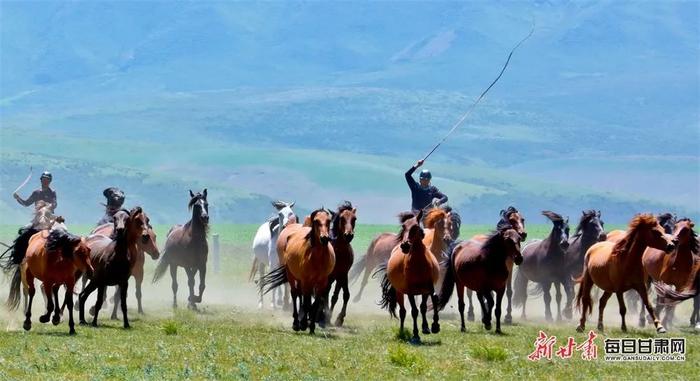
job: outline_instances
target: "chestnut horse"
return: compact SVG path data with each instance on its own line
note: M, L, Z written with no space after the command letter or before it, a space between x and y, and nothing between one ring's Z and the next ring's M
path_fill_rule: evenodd
M93 268L90 257L90 249L86 244L85 239L67 232L60 226L49 231L43 230L35 234L30 238L26 254L21 263L16 268L11 283L7 304L10 309L17 309L20 301L20 280L30 299L25 308L25 319L23 327L26 331L31 329L31 314L32 304L35 293L34 279L40 280L47 299L47 312L39 318L42 323L48 323L52 311L53 313L52 324L57 325L60 321L60 310L58 300L58 289L62 284L67 287L66 298L69 309L69 334L75 334L73 314L73 291L77 272L92 272Z
M312 212L309 217L310 227L294 224L288 225L281 233L277 243L278 254L280 258L280 266L265 275L260 282L260 292L266 293L288 282L292 298L293 312L293 327L295 331L304 330L308 327L311 334L315 333L315 326L323 307L328 284L328 278L334 269L336 261L334 250L330 242L330 234L331 214L322 208ZM297 299L301 300L297 309Z
M574 295L573 286L570 275L566 269L565 257L569 244L569 232L568 217L566 220L560 215L551 211L545 211L541 213L553 223L552 229L548 237L543 240L534 240L523 247L522 252L523 261L519 268L515 277L514 296L514 304L522 307L521 319L527 318L525 310L528 293L528 281L537 282L537 291L543 293L546 321L552 321L550 288L554 284L556 293L557 313L557 320L562 321L561 300L561 286L563 285L567 297L564 314L567 319L571 319L571 305Z
M139 206L128 211L122 209L113 215L113 230L111 236L98 235L100 234L88 236L87 243L91 250L91 259L95 269L93 273L84 275L88 277L88 283L80 294L80 324L87 324L85 320L85 303L90 294L94 291L98 291L92 324L96 328L99 312L102 307L107 286L119 286L120 297L124 328L130 328L127 312L127 297L128 280L131 274L132 258L138 251L137 245L139 240L145 242L149 239L148 228L143 215L143 211Z
M700 269L700 260L697 256L700 252L700 245L696 239L697 235L693 229L695 224L688 218L682 218L676 223L673 235L677 242L675 250L668 254L655 248L647 248L642 257L642 263L646 272L653 279L675 287L675 292L681 292L693 289L696 278ZM672 320L674 308L669 306L662 323L668 326ZM662 296L659 296L655 312L659 317L663 308Z
M192 211L192 218L184 225L176 225L171 228L167 235L164 252L156 268L153 280L155 284L164 274L166 269L169 268L172 281L171 286L173 294L173 308L177 308L177 267L183 267L188 277L189 296L188 301L188 308L196 310L196 303L201 303L203 293L205 289L206 267L208 256L208 249L207 236L209 228L209 220L207 194L207 188L201 193L194 194L190 189L190 200L187 207ZM199 272L200 283L199 288L199 295L195 295L194 289L196 272Z
M461 331L466 332L464 313L465 306L463 296L465 287L475 291L482 310L482 322L486 330L491 330L491 312L494 307L494 301L492 291L496 293L495 309L496 327L496 333L501 333L501 306L507 283L512 271L513 263L519 265L523 259L520 250L521 237L517 230L508 226L490 234L485 242L478 240L472 240L460 243L453 251L448 259L448 269L440 296L440 310L446 306L456 285L458 300L458 308L461 320Z
M525 219L519 211L514 206L510 206L500 212L501 219L497 222L496 231L509 228L514 228L521 238L521 242L526 241L527 233L525 227ZM507 301L506 314L504 320L505 324L512 324L512 297L513 293L512 288L512 274L509 274L506 287L506 293ZM469 304L468 308L467 317L468 321L474 321L474 310L472 300L472 290L468 288L467 291L467 295ZM483 243L489 239L490 235L480 234L472 237L472 239Z
M137 250L135 255L130 256L131 264L131 275L135 280L135 295L137 299L138 309L138 314L143 314L142 301L142 286L144 275L145 254L147 253L153 260L158 260L160 253L157 244L157 236L150 223L150 219L144 211L137 217L143 219L142 223L146 226L148 237L146 240L138 240L137 245ZM95 228L89 235L98 234L110 237L115 229L113 223L106 223ZM114 304L111 319L117 319L117 307L120 303L120 293L118 289L114 292L113 300Z
M426 238L428 241L425 245L432 246L433 254L438 258L438 262L442 261L441 256L445 255L451 241L444 242L443 239L433 240L433 236L445 237L445 239L456 239L459 234L455 230L455 226L461 225L461 220L458 214L452 211L452 208L444 206L444 207L429 209L424 217L427 218L430 213L434 213L431 219L422 221L426 229ZM360 289L353 300L355 302L359 302L363 291L368 282L370 276L377 267L387 262L395 246L395 242L397 235L393 233L382 233L371 241L365 256L351 269L349 277L351 282L355 282L364 271L364 275L361 284Z
M407 295L412 309L413 329L412 343L420 343L417 324L418 310L415 299L416 294L422 296L422 301L420 307L422 318L422 330L424 334L436 333L440 331L438 308L433 309L433 322L429 330L426 317L428 295L431 299L434 306L438 305L438 297L435 291L439 277L439 264L435 256L424 243L425 231L418 225L424 215L422 209L417 216L410 212L401 214L400 219L402 226L401 230L394 240L395 246L387 263L379 267L377 273L383 273L382 284L382 299L380 304L382 308L387 309L392 317L396 317L395 309L398 303L400 322L400 332L403 332L406 313L404 305L404 295Z
M646 273L642 264L642 255L647 246L653 247L669 252L675 249L675 244L665 234L657 219L652 214L641 214L635 216L630 223L628 231L622 239L616 243L607 241L595 243L587 252L584 261L584 270L582 275L577 281L580 285L576 298L576 305L581 308L581 319L576 331L583 332L585 328L586 316L592 312L591 288L595 285L604 291L600 299L598 325L598 330L603 331L603 312L609 298L615 293L620 307L621 322L621 329L626 332L625 314L626 308L623 293L628 290L633 289L639 294L656 327L658 334L667 332L657 318L649 302L647 291Z
M354 260L354 253L351 244L354 237L354 231L356 223L356 210L349 201L346 201L338 207L337 212L333 213L333 217L331 227L331 238L336 260L333 271L329 277L326 295L326 301L327 301L334 281L335 283L335 289L332 296L330 308L327 321L330 321L334 307L338 300L341 287L343 291L343 305L341 311L337 317L335 324L337 326L342 326L347 312L347 306L350 296L348 280L348 274Z
M447 258L449 245L452 240L452 223L451 212L448 212L441 208L434 208L427 211L423 219L424 230L425 236L422 243L429 249L439 263L443 262ZM446 272L446 268L440 268L440 274L435 292L438 295Z

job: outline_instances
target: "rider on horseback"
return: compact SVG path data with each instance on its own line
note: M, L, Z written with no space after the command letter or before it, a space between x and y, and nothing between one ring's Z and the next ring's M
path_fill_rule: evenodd
M412 176L416 169L423 165L424 160L418 160L416 164L409 169L405 174L405 178L411 191L412 203L412 211L416 213L431 206L436 207L448 202L448 197L439 191L437 187L431 185L432 174L427 169L421 170L419 177L420 183L416 182Z
M23 200L16 192L12 196L17 200L19 204L26 207L35 204L35 208L40 201L51 204L50 208L53 213L57 205L57 199L56 192L49 186L52 180L52 176L50 172L46 171L40 176L41 188L34 190L27 200Z

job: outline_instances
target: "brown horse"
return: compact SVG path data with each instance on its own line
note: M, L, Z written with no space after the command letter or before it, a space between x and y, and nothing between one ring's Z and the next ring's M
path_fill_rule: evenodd
M407 295L412 309L411 312L413 320L413 334L411 342L420 343L417 324L418 310L415 299L416 294L422 296L422 301L420 307L422 318L422 330L424 334L436 333L440 331L438 308L434 309L433 322L429 330L426 316L428 295L431 299L434 306L438 304L438 298L435 292L439 278L439 264L435 256L424 243L425 233L418 223L422 220L423 211L420 211L417 216L412 213L404 213L400 215L402 229L394 240L395 246L386 265L380 266L376 273L383 273L381 306L389 311L391 317L396 317L395 309L398 303L400 320L400 332L403 332L406 313L404 305L404 295Z
M160 253L157 244L157 236L150 223L150 219L145 212L138 215L138 217L143 219L142 224L146 226L148 237L145 242L142 240L137 241L137 251L134 255L130 256L131 264L131 275L135 280L135 295L137 299L138 309L138 314L143 314L142 301L142 286L144 275L145 254L147 253L153 260L158 260ZM89 235L97 234L107 236L111 236L114 230L114 223L106 223L95 228ZM113 300L114 304L111 319L117 319L117 308L120 303L120 293L118 289L114 292Z
M576 331L583 332L585 328L586 316L592 312L591 290L594 285L600 287L604 292L600 299L598 326L599 331L603 331L603 312L609 298L615 293L620 307L620 314L622 319L621 330L626 331L625 315L626 309L623 293L628 290L633 289L639 294L648 312L652 317L658 333L665 333L666 331L657 318L649 302L646 280L647 276L642 265L642 254L647 246L653 247L669 252L675 249L675 244L667 237L655 217L650 214L642 214L634 217L630 223L628 231L622 239L616 243L607 241L596 243L587 251L584 261L584 270L582 276L577 281L580 285L576 298L576 305L581 308L582 315Z
M653 248L647 247L642 257L642 263L646 272L653 279L675 287L675 292L681 292L693 289L696 278L700 269L700 260L697 256L700 251L700 245L696 239L697 235L693 229L695 224L689 219L679 219L675 226L673 234L677 242L676 249L669 253ZM669 308L663 320L663 325L668 326L672 319L674 308ZM663 305L659 299L655 311L658 317L663 309Z
M131 274L132 257L138 252L138 241L146 242L149 238L147 225L141 207L136 207L129 211L121 210L113 215L113 230L111 236L97 235L88 236L87 243L91 250L91 258L95 271L91 274L86 274L89 281L80 294L80 324L87 324L85 320L85 303L90 294L94 291L98 291L92 324L96 328L99 312L102 307L107 286L119 286L121 306L123 316L124 328L130 328L128 319L126 298L129 278Z
M265 293L288 282L290 286L293 309L293 327L295 331L304 330L308 327L311 334L315 333L315 326L324 305L324 299L326 294L329 276L334 270L336 259L333 247L330 242L330 234L331 214L322 208L312 212L309 218L311 226L307 227L296 224L290 224L281 233L277 245L281 266L273 270L264 276L260 283L260 292ZM301 300L297 309L297 299Z
M423 223L426 229L425 245L431 246L431 250L440 263L443 259L442 257L448 249L450 241L458 236L458 232L455 233L454 229L455 224L461 223L459 216L452 212L451 208L443 208L431 208L426 214ZM354 283L364 271L364 274L359 291L353 300L355 302L359 302L364 289L368 282L370 276L376 268L388 261L392 251L396 244L397 235L393 233L382 233L371 241L366 253L351 270L349 277L350 281ZM446 242L442 239L433 240L434 236L443 237L448 240ZM426 221L431 212L432 215L430 219Z
M448 254L449 245L452 240L452 223L451 212L448 212L441 208L434 208L429 210L423 219L423 223L425 236L422 243L429 249L439 263L443 262L446 258ZM435 293L439 294L442 283L446 272L446 268L440 268L440 275Z
M521 238L521 242L526 240L527 234L525 227L525 219L519 211L512 206L500 211L500 219L497 224L496 231L509 228L515 229ZM507 281L506 292L507 301L506 314L504 320L505 324L512 324L512 297L513 293L512 288L512 274L510 274ZM474 310L472 300L472 290L468 288L467 291L467 296L469 304L468 308L467 317L468 321L474 321ZM473 240L484 243L490 238L490 235L480 234L472 237Z
M207 194L207 188L201 193L194 194L190 189L190 200L187 207L192 211L192 218L184 225L176 225L169 230L167 237L164 252L156 268L153 281L155 283L164 275L165 271L169 266L172 282L171 286L173 294L173 308L177 308L177 266L184 267L188 277L189 296L188 301L188 308L197 310L195 303L201 303L203 292L205 288L206 266L208 255L208 248L207 237L209 226L209 220ZM200 283L199 288L199 295L195 295L194 288L196 272L199 272Z
M56 326L60 321L60 311L58 301L58 288L62 285L67 287L66 297L69 308L69 334L75 334L73 314L73 291L77 272L92 272L93 268L90 257L90 249L86 244L85 239L67 232L64 228L59 227L51 230L43 230L33 235L30 239L26 254L20 265L16 267L14 276L11 282L10 293L7 303L11 310L17 309L20 301L20 281L29 296L29 300L25 310L25 319L23 327L26 331L31 329L31 309L35 292L34 279L42 280L42 286L47 298L47 312L39 318L42 323L48 323L51 312L55 312L51 321Z
M331 228L331 238L336 260L333 271L329 277L326 295L327 300L334 281L335 283L335 289L332 296L330 308L327 321L330 321L334 307L338 300L341 287L343 291L343 305L341 311L337 317L335 324L337 326L342 326L347 312L347 306L350 296L348 281L348 274L354 260L354 253L351 244L354 237L354 231L356 223L356 210L350 202L346 201L338 207L337 212L333 214L333 218Z
M507 227L490 234L486 241L472 240L460 243L453 251L448 259L448 270L440 297L440 309L444 308L447 304L455 287L457 287L458 305L461 321L461 331L466 332L464 313L465 303L464 305L463 295L465 287L475 291L482 310L482 322L486 330L491 330L491 312L494 307L492 292L496 293L495 309L496 325L496 333L501 333L501 306L507 283L512 271L513 263L519 265L523 259L520 252L521 235L515 229Z

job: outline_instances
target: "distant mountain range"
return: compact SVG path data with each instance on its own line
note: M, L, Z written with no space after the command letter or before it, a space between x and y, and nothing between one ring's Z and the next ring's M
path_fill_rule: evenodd
M29 216L10 196L30 167L55 171L62 213L80 223L99 220L103 187L118 185L127 191L127 201L144 205L159 224L187 219L187 188L209 188L218 221L259 222L271 212L270 199L296 200L302 212L348 199L357 203L365 222L391 222L410 202L402 173L435 144L499 72L511 47L535 25L535 33L514 55L508 70L463 126L425 163L435 174L434 184L444 190L469 222L494 222L500 209L513 203L533 217L545 208L573 215L587 208L601 209L609 222L626 222L635 211L669 211L700 218L700 35L698 2L477 2L229 3L151 2L47 3L1 2L0 7L0 220L18 224Z

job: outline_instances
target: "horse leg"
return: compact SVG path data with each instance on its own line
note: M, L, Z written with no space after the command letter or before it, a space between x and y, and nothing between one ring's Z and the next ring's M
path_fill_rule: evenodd
M260 279L261 281L265 274L265 264L261 261L258 265L259 281ZM259 298L258 309L263 309L263 294L259 292ZM273 302L272 307L274 310L274 291L273 294Z
M411 306L411 313L413 321L413 335L411 341L411 343L415 344L420 343L420 340L417 321L419 312L416 303L415 299L415 295L410 295L410 294L406 296L408 296L409 302Z
M555 293L555 298L557 306L557 320L559 323L562 319L561 310L561 301L562 297L561 290L561 285L558 281L554 283Z
M625 304L624 295L622 292L616 292L616 294L619 306L619 311L621 318L621 328L622 332L627 332L625 317L627 309Z
M564 280L563 283L564 290L566 294L566 304L562 312L563 317L568 320L572 318L572 306L575 295L574 292L574 287L571 278L567 276Z
M66 285L67 291L66 290L65 302L68 309L69 319L69 335L73 335L77 332L75 330L74 317L74 313L73 309L74 305L73 298L73 292L74 284Z
M142 306L142 291L143 273L138 274L140 275L134 277L135 281L135 295L137 299L138 311L139 314L144 315L144 312Z
M464 286L457 284L456 291L457 291L458 303L458 309L460 316L461 322L460 331L462 332L466 332L465 320L464 315L464 310L465 306L464 299Z
M299 312L297 306L297 301L299 298L299 294L295 287L291 287L291 298L293 310L293 325L292 327L294 331L300 331ZM301 307L301 302L300 300L299 307L300 309Z
M541 285L543 293L543 297L545 305L545 318L547 322L551 322L553 319L552 320L551 305L551 296L550 292L551 288L551 283L547 282L545 283L541 283Z
M328 320L330 320L332 316L333 310L339 298L340 291L343 287L340 279L335 279L335 287L333 291L333 294L330 301L330 308L328 312ZM330 295L331 284L329 278L329 284L328 291L325 295ZM338 322L340 318L340 314L336 322L336 327ZM342 326L342 320L340 324Z
M494 331L498 334L502 334L501 328L501 324L500 320L501 316L501 305L504 294L504 290L497 290L496 293L495 315L496 321L496 331Z
M83 325L86 324L84 312L85 312L85 303L90 294L97 288L96 284L93 280L84 287L79 296L79 324Z
M346 316L347 310L347 306L350 299L349 283L347 275L343 277L342 276L341 280L343 291L343 305L341 310L336 320L335 325L339 327L343 325Z
M691 324L695 324L695 330L700 330L700 294L698 294L694 299L693 315L690 316L694 317L694 320Z
M433 308L433 322L431 326L431 332L434 333L439 333L440 331L439 316L439 307L438 309L439 301L439 296L434 291L431 295L432 302Z
M309 328L309 333L313 335L315 332L316 321L320 318L320 314L324 314L323 310L326 303L325 300L325 293L326 287L322 287L320 295L317 291L313 293L313 302L311 306L311 310ZM325 327L325 321L324 324Z
M504 324L511 325L512 323L512 297L513 293L512 288L512 276L513 270L512 272L512 268L508 275L505 293L506 291L507 301L506 314L504 320Z
M195 270L191 268L185 268L186 273L188 280L189 295L188 300L188 308L192 309L196 309L195 302L195 294L194 290L195 280L194 275L195 277Z
M118 320L117 313L118 308L120 304L121 298L121 293L120 286L116 286L114 294L112 298L113 302L113 310L110 319L113 320Z
M424 294L420 296L422 298L420 306L420 311L422 319L422 321L421 330L423 334L430 334L430 330L427 321L427 316L426 318L427 310L427 299L428 299L426 294Z
M476 294L477 299L479 302L482 312L482 324L484 324L484 328L487 330L491 329L490 317L490 313L487 309L487 306L485 301L485 297L483 293L477 291Z
M32 304L34 296L36 291L34 283L34 279L32 275L26 270L27 287L28 299L27 305L25 308L25 320L23 326L24 330L29 331L32 325L31 320L31 316Z
M299 316L300 323L299 321L301 331L305 331L308 327L308 316L311 305L311 297L310 293L305 293L307 292L302 291L301 300L302 300L300 313Z
M46 298L46 310L45 314L40 316L40 323L48 323L50 319L51 312L53 311L54 306L52 294L53 292L53 287L47 283L43 283L42 286L43 291Z
M581 295L581 316L579 324L576 328L577 332L584 332L585 328L586 318L592 303L591 296L591 290L593 286L592 280L588 274L584 271L583 277L584 277L579 287L579 291L578 291Z
M473 290L467 288L467 296L469 304L468 310L467 313L467 320L469 321L473 321L475 320L474 309L472 299Z
M81 288L81 294L86 288L86 287L88 280L86 275L85 274L81 274L80 277L82 287ZM80 307L79 296L78 299L78 303L74 303L75 307L74 307L76 311L79 311Z
M361 282L360 288L357 294L353 300L354 304L355 303L359 302L364 289L368 282L369 277L371 272L370 266L370 262L369 258L366 262L366 266L364 270L363 278Z
M171 264L169 270L170 268L170 273L172 281L171 286L173 294L173 308L177 308L177 292L178 288L177 279L177 267L175 264Z
M195 301L197 303L201 303L202 301L203 293L206 287L206 263L199 266L199 282L200 280L198 291L199 289L199 294L196 296Z
M99 312L101 309L103 304L105 292L106 292L106 285L102 285L97 288L99 289L98 290L97 299L95 307L95 313L93 317L92 325L93 327L97 327L97 321Z
M284 298L283 305L282 307L283 311L289 311L289 307L290 291L291 285L288 286L286 283L284 286Z
M641 286L637 286L636 289L641 299L643 304L651 317L653 321L657 331L657 333L666 333L666 330L660 322L655 314L653 309L650 303L648 294L645 286L643 283Z
M604 291L599 301L599 312L597 329L602 332L604 330L603 319L604 310L608 300L612 295L612 293L607 291Z
M120 293L120 299L124 325L122 326L126 329L130 328L127 312L127 299L128 281L128 277L127 280L121 284L120 284L118 288ZM116 306L116 301L115 304Z
M404 299L403 294L397 291L396 293L397 299L397 303L399 307L400 327L399 334L402 335L404 331L404 324L406 316L406 311L404 303Z
M494 300L493 295L491 291L489 291L483 294L486 300L487 308L487 320L488 324L486 326L486 330L490 330L492 326L491 321L492 323L492 314L494 307Z
M54 285L53 289L54 307L54 314L52 318L52 323L53 325L57 325L59 324L61 319L60 314L61 305L59 302L58 292L59 292L60 285Z

